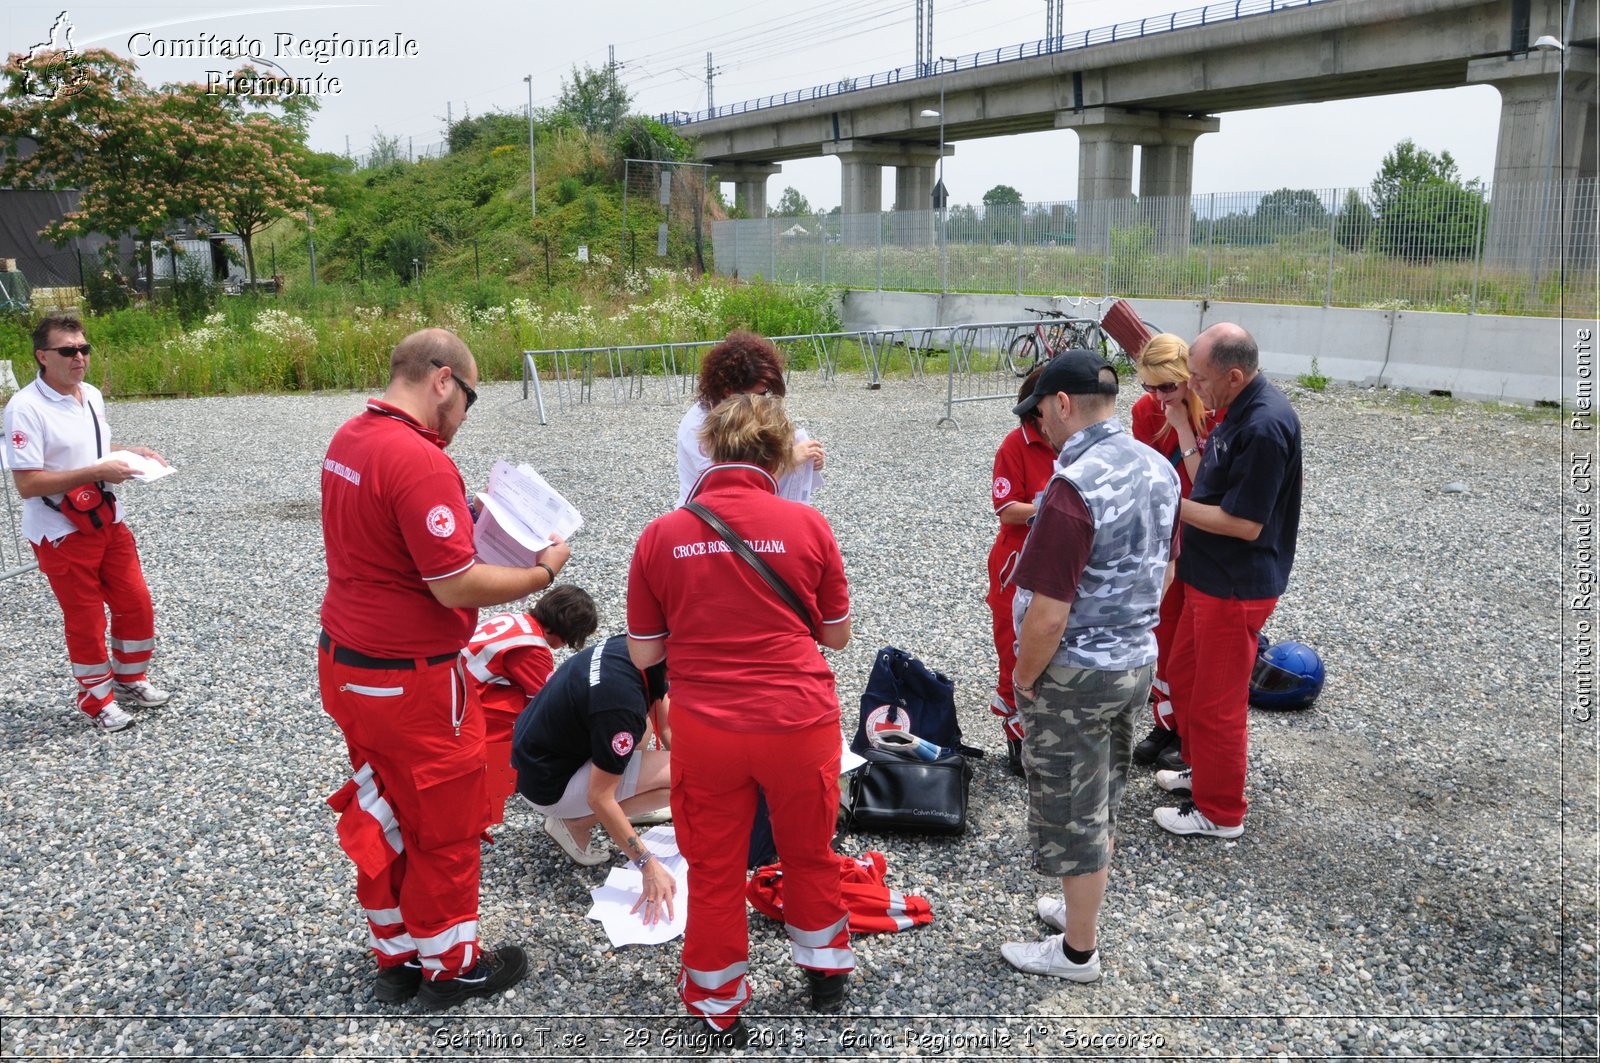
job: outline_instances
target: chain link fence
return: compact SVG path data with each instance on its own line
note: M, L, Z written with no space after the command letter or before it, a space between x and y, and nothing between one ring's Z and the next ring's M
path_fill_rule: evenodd
M1486 187L1439 182L1377 196L1368 188L1303 189L1101 201L1081 208L1077 201L951 207L946 212L912 211L719 221L713 225L715 269L728 276L873 289L1035 293L1074 292L1121 296L1509 314L1594 314L1600 180L1587 178Z

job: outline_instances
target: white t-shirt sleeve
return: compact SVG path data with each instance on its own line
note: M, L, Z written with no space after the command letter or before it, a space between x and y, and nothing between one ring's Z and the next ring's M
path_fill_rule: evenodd
M707 412L699 403L695 403L686 412L677 429L677 462L680 491L675 507L681 507L688 498L689 493L703 472L712 464L708 456L702 452L698 436Z
M17 397L7 404L4 411L5 451L4 468L14 470L44 470L44 435L41 418L35 405L27 401L20 391Z

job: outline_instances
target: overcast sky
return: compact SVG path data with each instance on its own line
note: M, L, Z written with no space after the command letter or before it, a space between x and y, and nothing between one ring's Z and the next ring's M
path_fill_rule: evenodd
M396 58L280 58L284 71L298 77L339 78L341 92L324 96L309 139L320 150L362 152L377 129L421 148L443 141L446 116L525 108L529 73L536 105L553 104L573 64L603 66L613 45L622 79L634 93L635 109L648 113L702 109L706 102L706 51L714 53L716 101L721 104L897 68L915 60L914 0L813 0L752 4L749 0L487 3L482 0L384 0L362 4L103 3L67 6L77 47L102 46L135 58L146 81L195 80L237 64L224 55L168 59L146 53L240 38L259 40L267 58L277 56L282 33L299 45L335 37L414 40L415 55ZM1491 178L1500 100L1494 88L1476 87L1354 101L1224 113L1220 130L1197 141L1194 174L1195 192L1260 191L1285 186L1319 188L1368 184L1386 151L1405 136L1434 151L1449 149L1466 177ZM1064 131L960 143L946 164L952 202L975 202L996 183L1011 184L1029 201L1076 198L1077 144L1075 133ZM934 54L955 56L1044 37L1046 0L934 0ZM1065 0L1068 33L1198 6L1170 0ZM830 158L789 162L769 183L770 202L792 184L819 210L839 203L839 163ZM6 52L24 51L47 35L63 5L10 0L0 19Z

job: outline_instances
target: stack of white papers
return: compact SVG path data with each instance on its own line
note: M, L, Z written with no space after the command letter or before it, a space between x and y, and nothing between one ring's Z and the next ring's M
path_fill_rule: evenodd
M641 840L678 883L673 902L674 917L669 921L664 919L651 926L644 925L642 908L637 912L630 911L642 896L642 874L634 863L612 869L604 885L591 891L592 905L586 918L601 922L613 946L662 944L682 935L686 919L688 896L687 863L678 850L674 829L670 824L653 828L642 835Z
M164 465L157 461L126 450L115 450L106 455L107 459L124 462L137 470L132 478L141 482L150 482L175 473L177 470L169 465Z
M552 544L554 534L568 540L581 528L583 521L577 510L529 465L512 466L504 461L497 461L492 470L486 492L476 495L481 513L475 527L475 546L478 559L486 563L526 568L536 563L541 552Z

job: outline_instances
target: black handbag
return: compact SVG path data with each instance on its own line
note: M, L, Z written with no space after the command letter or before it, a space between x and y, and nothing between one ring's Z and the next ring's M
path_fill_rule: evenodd
M851 773L845 809L846 829L856 832L891 831L932 834L958 834L965 831L972 769L966 757L951 751L930 761L869 748L860 754L868 761Z

